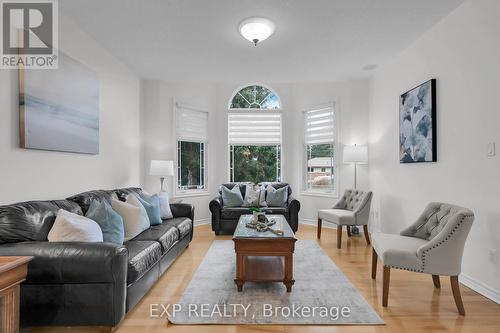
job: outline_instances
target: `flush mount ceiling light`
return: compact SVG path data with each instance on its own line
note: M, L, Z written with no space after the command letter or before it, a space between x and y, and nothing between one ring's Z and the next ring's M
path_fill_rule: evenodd
M275 24L271 21L267 19L259 17L252 17L244 20L240 23L239 28L239 32L243 37L251 42L256 46L260 42L270 37L274 33L275 29Z

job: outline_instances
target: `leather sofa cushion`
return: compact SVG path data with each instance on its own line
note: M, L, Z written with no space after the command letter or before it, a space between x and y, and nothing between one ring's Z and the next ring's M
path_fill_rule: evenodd
M131 240L124 243L124 246L128 249L129 255L127 279L127 284L130 284L138 280L143 275L153 266L159 261L162 255L162 251L160 243L155 241L141 241Z
M252 213L249 208L241 207L231 207L229 208L223 208L221 211L221 218L224 219L229 219L238 220L241 215L248 214L252 214ZM263 210L268 214L271 214L288 215L288 209L284 207L267 207Z
M226 208L221 209L221 218L224 219L239 219L240 216L246 214L252 214L252 213L249 208L241 207L230 207Z
M66 199L77 203L80 207L85 215L91 203L94 199L98 201L106 201L111 205L112 194L116 192L117 195L120 200L125 201L126 196L131 193L143 194L141 188L122 188L124 189L106 190L94 190L85 192L72 196Z
M63 209L82 216L82 212L79 206L73 202L64 200L58 200L56 201L37 201L23 202L5 206L0 206L0 244L5 243L28 241L46 241L48 234L54 223L58 210Z
M122 246L110 243L66 242L24 242L4 244L0 246L0 252L2 255L31 256L35 258L28 264L28 272L26 283L36 284L85 283L112 283L115 279L120 277L117 274L121 261L124 266L127 258L127 250Z
M156 241L160 243L162 248L162 253L166 253L173 245L179 238L179 230L173 225L165 222L159 225L155 225L144 231L131 241Z
M184 237L188 234L189 234L192 229L192 223L191 219L184 217L176 217L176 218L165 220L162 222L176 227L179 233L179 239L181 239Z

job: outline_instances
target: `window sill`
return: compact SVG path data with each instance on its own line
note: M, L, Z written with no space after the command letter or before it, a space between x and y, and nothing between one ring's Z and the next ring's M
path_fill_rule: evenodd
M300 194L304 196L324 197L329 198L337 198L339 197L337 193L331 193L315 191L302 191Z
M204 190L198 190L200 191L195 191L177 192L175 194L175 198L181 198L198 197L209 196L212 194L208 191Z

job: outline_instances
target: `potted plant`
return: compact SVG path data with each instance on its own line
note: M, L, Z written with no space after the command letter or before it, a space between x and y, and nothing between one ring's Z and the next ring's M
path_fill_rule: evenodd
M263 222L265 219L265 212L261 209L257 207L252 207L248 209L253 213L253 219L255 222L260 221L258 222Z

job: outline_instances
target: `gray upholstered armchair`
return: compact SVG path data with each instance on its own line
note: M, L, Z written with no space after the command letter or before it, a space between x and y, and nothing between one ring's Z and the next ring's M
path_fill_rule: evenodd
M337 224L337 248L341 248L342 232L342 227L343 225L347 226L348 237L350 234L350 227L362 225L364 229L364 233L367 244L370 244L370 240L368 232L368 223L370 212L370 208L372 196L372 192L366 192L357 190L347 189L344 193L340 200L330 209L323 209L318 211L318 220L317 239L321 237L322 220Z
M449 276L456 305L460 314L465 315L458 282L458 276L461 271L462 256L465 242L474 219L473 211L462 207L441 203L430 203L416 222L404 230L399 235L379 233L372 233L373 250L372 265L372 278L376 279L377 257L383 262L383 296L382 303L384 307L388 305L388 296L390 276L390 268L397 268L417 272L431 274L436 288L440 288L439 275Z

